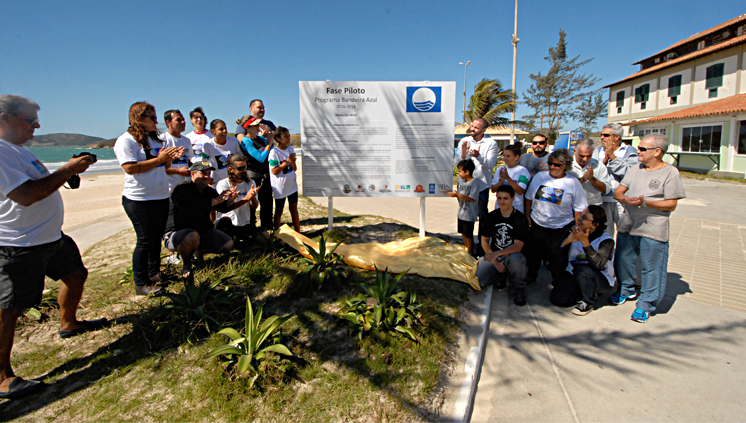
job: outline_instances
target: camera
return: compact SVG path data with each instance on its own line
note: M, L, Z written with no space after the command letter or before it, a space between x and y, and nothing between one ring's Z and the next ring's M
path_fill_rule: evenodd
M79 188L80 184L80 178L78 174L75 174L70 177L67 182L70 188L71 189L75 189ZM92 163L97 163L97 159L96 155L88 152L82 152L77 155L73 155L72 158L76 158L86 156L92 156Z

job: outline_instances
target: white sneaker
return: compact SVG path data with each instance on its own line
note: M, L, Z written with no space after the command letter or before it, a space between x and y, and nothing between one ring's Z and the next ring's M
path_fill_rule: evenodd
M180 256L178 255L171 255L166 258L166 262L169 264L173 265L177 265L181 263L182 261Z

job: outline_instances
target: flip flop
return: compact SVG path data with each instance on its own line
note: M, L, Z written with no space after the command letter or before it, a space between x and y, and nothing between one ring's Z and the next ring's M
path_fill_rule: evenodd
M26 380L16 376L9 384L9 390L4 392L0 390L0 398L9 399L18 399L31 394L35 391L43 387L44 383L40 381Z
M105 318L98 319L89 321L84 320L79 322L82 326L79 328L71 330L59 330L58 333L61 338L66 338L78 335L83 333L100 329L109 326L110 322Z

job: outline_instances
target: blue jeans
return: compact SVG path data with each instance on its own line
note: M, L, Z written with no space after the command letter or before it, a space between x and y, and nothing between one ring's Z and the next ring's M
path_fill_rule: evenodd
M636 306L646 312L652 313L664 297L667 278L667 266L669 250L669 243L658 241L644 237L631 235L627 233L617 233L617 246L615 258L615 272L620 285L620 291L622 295L629 295L635 292L635 261L639 257L642 265L641 284L641 290Z
M169 199L145 201L135 201L122 196L123 207L132 224L136 233L136 245L132 256L133 274L135 285L140 286L152 284L150 277L158 274L160 270L160 263L161 241L163 237L168 217L169 205Z

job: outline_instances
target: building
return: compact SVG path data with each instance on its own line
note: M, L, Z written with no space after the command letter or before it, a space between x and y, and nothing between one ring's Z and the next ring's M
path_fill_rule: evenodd
M746 70L746 13L726 22L696 34L636 63L640 65L640 71L603 88L609 88L609 105L608 122L620 122L626 127L625 136L640 138L651 133L660 133L667 136L672 146L666 160L682 169L700 172L721 171L742 176L746 173Z

